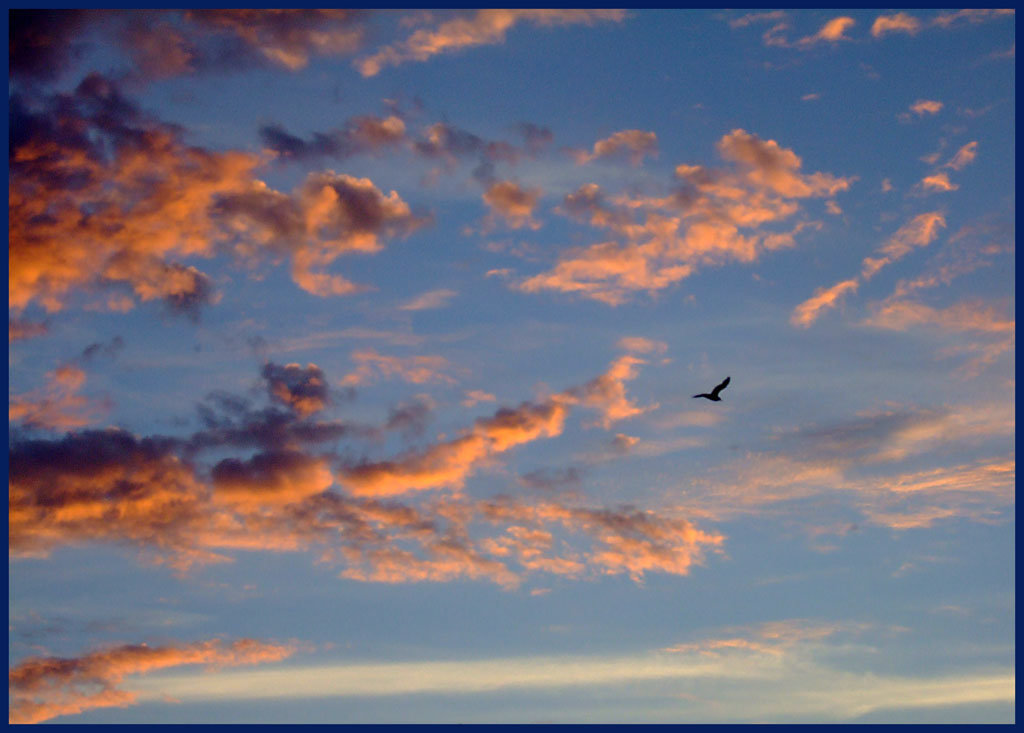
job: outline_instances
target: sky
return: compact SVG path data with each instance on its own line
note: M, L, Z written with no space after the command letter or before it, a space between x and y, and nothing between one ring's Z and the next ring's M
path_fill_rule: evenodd
M256 10L11 12L9 23L9 721L62 723L199 722L1013 722L1014 716L1015 17L1012 10L769 11L525 10L435 11ZM698 398L729 377L718 401Z

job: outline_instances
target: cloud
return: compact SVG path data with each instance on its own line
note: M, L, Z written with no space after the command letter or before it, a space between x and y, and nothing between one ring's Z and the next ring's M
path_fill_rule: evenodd
M959 149L952 159L949 160L943 167L953 168L955 170L961 170L968 165L974 162L977 152L978 141L973 141L968 143Z
M330 55L349 54L355 52L361 44L363 33L362 27L353 23L359 16L355 11L339 9L200 9L187 11L186 18L209 29L230 33L251 49L273 64L295 71L306 67L311 55Z
M620 21L626 16L623 10L551 10L527 9L495 10L487 9L440 23L435 29L419 29L403 41L379 49L370 55L362 57L355 62L356 67L363 76L374 76L387 66L396 66L409 61L425 61L436 55L453 52L474 46L499 44L504 42L507 32L521 21L544 27L549 26L579 24L591 25L600 21Z
M374 253L383 249L382 237L404 236L426 224L428 219L414 215L395 190L386 195L368 179L326 171L309 174L301 185L290 197L261 185L252 187L249 191L220 197L215 210L237 237L244 237L245 244L236 244L236 252L255 258L265 253L291 256L293 280L304 290L318 296L348 295L367 289L340 276L317 271L329 265L342 255L355 252Z
M383 355L372 348L351 353L351 359L358 364L356 370L343 377L340 383L344 386L353 386L373 382L378 374L387 377L395 376L415 384L438 382L454 384L457 380L443 372L451 366L446 358L435 355L416 355L408 357L399 357Z
M918 676L866 671L859 650L810 640L788 648L782 657L738 649L734 654L710 657L695 653L645 652L613 656L571 656L559 655L430 661L347 662L252 672L232 671L215 675L180 674L155 680L141 679L134 687L149 700L165 694L189 702L304 699L406 697L413 695L480 695L513 694L527 697L531 691L559 690L555 720L571 722L582 719L594 708L591 698L577 707L570 702L572 689L633 691L632 704L615 701L626 717L644 722L668 722L680 716L676 704L660 715L651 706L651 696L682 691L687 718L699 722L766 721L784 723L794 720L851 721L874 711L925 709L944 716L948 705L993 704L1001 706L1000 720L1012 721L1009 709L1016 693L1013 667L973 668L939 676ZM878 642L866 647L870 650L882 648L891 638L882 634Z
M450 300L458 294L456 291L448 289L439 289L422 293L406 303L400 306L400 310L413 311L428 310L441 308L446 306Z
M91 21L96 11L80 9L57 11L46 11L26 9L11 9L9 17L9 69L12 77L25 77L38 80L50 80L66 69L69 62L81 47L81 32Z
M328 172L312 173L292 196L275 191L253 176L260 159L245 152L213 152L183 144L181 129L146 116L111 81L93 73L72 92L34 102L15 95L11 101L12 110L9 304L17 312L36 302L52 312L63 309L73 291L95 288L113 289L118 309L123 309L125 289L140 301L162 300L173 310L195 317L200 306L217 300L209 276L177 259L213 256L226 250L245 262L291 257L293 278L301 288L318 295L348 294L362 289L340 277L316 271L348 252L375 252L382 248L381 237L406 235L427 221L413 215L395 191L385 195L368 180Z
M64 430L81 427L91 424L101 415L109 411L110 405L107 401L96 401L78 394L86 381L86 372L72 364L65 364L46 374L47 386L22 395L11 395L9 403L9 420L31 427L55 430Z
M772 11L768 12L750 13L728 21L730 28L737 28L746 27L752 24L767 22L775 22L783 20L786 16L785 11Z
M260 128L259 132L264 145L282 159L300 161L331 157L342 160L361 154L370 153L406 142L405 125L401 118L393 115L384 118L369 116L355 117L349 120L343 128L327 133L314 133L310 140L305 140L289 133L279 125L267 125Z
M490 221L493 222L494 216L500 216L509 228L516 229L526 227L537 230L541 223L533 219L532 215L542 194L542 190L538 188L524 188L512 181L499 181L492 184L483 195L483 200L491 209Z
M909 107L909 110L921 117L927 114L932 115L936 114L942 109L944 105L941 101L933 100L919 99L914 104Z
M996 309L986 305L980 301L967 301L955 304L943 309L937 309L918 302L903 300L886 300L876 305L871 315L863 321L864 325L883 329L905 331L921 325L933 325L947 331L959 332L964 331L978 331L997 334L1015 332L1015 321L998 313Z
M653 572L687 575L693 565L702 562L705 548L714 550L724 542L724 536L713 532L704 532L687 520L661 516L651 512L625 507L616 510L573 507L550 501L526 506L508 497L498 497L480 504L482 517L529 527L541 522L558 522L568 529L585 532L597 540L599 545L582 556L602 574L628 574L635 582L641 582L646 573ZM577 568L565 568L569 574L577 574Z
M975 24L1008 16L1015 15L1015 9L983 9L971 8L948 13L943 13L935 17L931 22L935 25L944 28L949 28L964 22Z
M47 334L50 331L48 325L44 322L31 321L21 318L9 317L9 343L19 340L23 340L40 336Z
M264 366L261 375L267 383L268 394L273 401L288 407L300 416L304 417L321 410L329 403L328 387L322 370L314 364L308 364L304 369L297 362L281 366L268 361Z
M727 650L741 650L778 656L786 654L792 647L810 641L818 641L842 633L855 633L869 627L865 624L829 623L816 622L806 619L787 619L787 620L767 622L751 627L737 627L722 629L725 633L733 635L725 638L709 638L694 642L678 644L663 649L664 652L690 654L695 652L703 655L715 657Z
M260 508L269 505L295 504L307 498L323 494L334 482L333 475L326 460L294 451L259 452L247 460L228 458L217 463L210 472L217 501L231 503L248 503Z
M569 250L552 269L519 282L515 287L528 293L549 290L579 294L614 306L628 301L635 291L645 290L653 294L691 275L699 265L721 265L730 261L753 262L765 251L794 245L793 235L808 225L802 221L789 233L763 231L761 225L785 220L800 211L800 199L831 196L850 187L851 180L824 173L801 173L802 160L792 151L739 129L721 137L716 148L728 164L723 170L681 163L675 170L680 187L665 197L608 196L595 184L586 185L566 197L559 212L597 228L609 230L618 239Z
M798 305L793 311L790 321L795 326L808 327L826 310L836 307L846 293L856 292L859 286L858 280L854 278L839 282L828 288L818 288L812 297Z
M409 437L422 435L425 430L426 425L436 404L428 395L417 395L415 399L401 403L390 410L384 428L390 430L398 430Z
M607 138L595 142L591 152L574 150L572 152L577 165L582 165L599 158L612 157L627 154L632 165L639 166L645 156L657 157L657 135L653 132L634 129L618 131Z
M139 694L120 688L126 678L183 665L205 665L211 671L224 667L259 664L280 661L295 652L294 647L244 638L228 643L218 639L187 644L152 647L145 644L106 647L75 658L33 657L23 660L9 671L10 702L9 722L13 724L37 723L61 716L77 714L92 709L115 706L125 707L139 703Z
M461 404L466 407L472 407L477 404L483 402L491 402L496 401L495 395L479 390L470 390L465 393L466 397Z
M947 192L959 189L959 185L950 182L947 173L937 173L924 177L918 185L925 190L931 190Z
M624 383L636 377L636 366L646 362L633 356L623 356L613 362L605 373L578 387L571 387L538 402L523 402L515 408L501 407L491 417L478 419L457 438L435 444L423 450L408 453L391 460L359 463L343 470L339 479L356 496L393 496L409 492L447 488L460 488L471 473L491 458L516 446L545 437L555 437L561 434L571 406L580 405L601 412L598 424L607 429L612 423L655 409L657 404L639 408L627 398Z
M845 32L857 24L853 18L846 16L839 16L828 21L814 34L803 37L793 42L788 41L782 33L790 28L789 24L784 21L780 21L762 35L764 45L788 48L807 49L824 42L833 43L852 40Z
M917 216L899 229L876 251L877 256L864 257L860 278L855 277L839 282L828 288L818 288L812 297L798 305L794 310L790 319L792 325L805 328L810 326L823 312L836 306L847 293L856 292L861 281L867 282L884 267L902 258L911 252L914 248L926 246L938 236L938 228L945 226L945 218L938 212L929 212Z
M862 264L862 277L866 280L874 276L881 268L906 256L915 248L926 246L937 238L939 228L946 225L944 216L938 212L928 212L917 216L897 230L877 251L880 257L866 257Z
M519 482L524 486L530 489L552 492L568 487L580 486L581 478L579 470L574 467L560 469L538 469L519 476Z
M489 457L542 437L553 437L561 434L568 410L562 403L549 400L541 403L524 402L515 408L499 408L491 418L481 418L458 438L436 444L422 451L408 453L393 460L360 463L343 470L339 477L342 484L356 496L393 496L411 492L451 487L460 488L472 471Z
M634 379L637 373L636 367L647 362L630 354L619 358L611 364L609 370L578 388L571 388L562 393L561 398L579 402L580 404L594 408L601 412L601 417L597 423L607 430L614 422L640 415L658 408L658 402L644 407L639 407L626 397L625 382Z
M921 29L921 23L917 18L906 13L900 12L887 16L883 15L876 18L871 28L871 35L877 38L888 33L899 32L914 35Z
M856 23L854 19L846 16L842 16L830 20L824 24L816 34L801 39L796 42L798 46L806 46L813 45L821 41L836 42L842 40L852 40L844 33L849 29L853 27Z
M312 421L290 409L253 409L245 398L215 394L201 407L202 429L188 438L162 436L138 437L118 429L78 431L53 440L13 438L9 450L9 550L12 558L47 555L53 548L101 543L137 548L145 559L184 573L199 565L232 561L231 551L286 552L316 551L320 561L341 563L340 578L369 582L439 582L462 578L487 580L509 589L518 587L526 573L542 572L571 576L626 573L638 581L650 572L686 574L708 546L717 547L724 539L685 520L647 511L572 506L549 499L536 506L503 500L482 502L451 493L415 496L423 490L459 486L477 468L514 447L561 434L571 406L582 405L608 413L631 404L608 380L598 379L578 388L481 417L457 437L387 461L355 463L332 452L315 453L312 448L361 434L350 425ZM406 429L423 420L432 403L419 399L392 410L383 429ZM615 363L607 375L612 382L630 377ZM410 493L420 506L387 497ZM569 536L555 540L552 527L561 527ZM229 448L257 449L232 457ZM200 459L209 451L217 459L212 465ZM379 430L360 436L377 438Z
M625 351L637 353L644 353L663 354L667 351L668 346L665 342L639 337L623 337L617 343L617 347Z
M11 19L10 63L13 76L47 81L66 69L69 61L88 49L91 32L98 27L104 31L101 43L128 56L129 78L157 79L211 70L234 69L268 65L295 71L305 67L312 56L353 54L360 47L364 33L360 12L335 9L213 9L184 11L162 10L140 10L127 15L103 10L23 10Z

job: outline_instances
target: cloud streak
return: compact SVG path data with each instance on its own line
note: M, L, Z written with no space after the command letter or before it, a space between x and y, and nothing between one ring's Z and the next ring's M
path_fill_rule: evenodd
M9 687L11 694L8 723L17 724L34 723L105 707L126 707L140 702L139 694L122 688L125 678L150 674L159 670L188 665L204 665L209 669L276 662L294 653L294 647L263 642L253 639L241 639L228 643L216 639L188 644L153 647L144 644L107 647L76 658L34 657L22 661L9 671Z
M557 10L519 9L505 10L487 9L440 23L435 29L419 29L403 41L383 47L371 54L357 60L354 65L364 77L375 76L388 66L396 66L412 61L424 62L435 56L477 46L503 43L509 30L522 22L543 27L578 24L591 25L601 21L619 22L626 16L623 10Z

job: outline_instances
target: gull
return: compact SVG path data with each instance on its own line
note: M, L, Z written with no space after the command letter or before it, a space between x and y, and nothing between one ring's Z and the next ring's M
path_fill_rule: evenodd
M713 389L710 394L706 393L697 394L692 397L696 398L703 397L713 401L721 401L719 395L722 390L727 387L730 382L730 377L727 376L724 380Z

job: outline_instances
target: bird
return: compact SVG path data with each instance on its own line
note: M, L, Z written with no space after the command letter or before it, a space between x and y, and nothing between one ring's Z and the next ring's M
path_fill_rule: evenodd
M713 389L710 394L704 393L693 395L694 398L699 398L701 397L706 398L712 401L721 401L721 397L719 395L722 390L728 386L731 378L727 376L724 380Z

